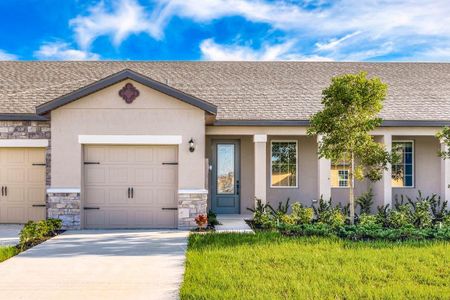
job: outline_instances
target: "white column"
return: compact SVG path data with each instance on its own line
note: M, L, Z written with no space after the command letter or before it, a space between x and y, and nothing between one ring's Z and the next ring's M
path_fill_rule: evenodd
M450 202L450 159L441 159L441 198ZM441 151L448 151L448 146L444 143L441 142ZM450 203L449 206L450 208Z
M255 189L254 193L256 198L261 199L263 204L267 202L266 195L266 185L267 179L266 170L266 162L267 160L266 151L267 135L262 134L254 135L254 153Z
M321 197L322 195L325 200L329 200L331 197L331 161L327 159L323 158L319 158L318 161L318 193L317 197ZM317 142L319 145L322 139L322 136L318 136L317 138Z
M392 171L391 164L387 164L387 169L383 171L383 179L382 177L383 185L383 204L385 205L389 204L392 208ZM392 135L390 134L384 134L383 137L383 142L385 146L385 148L390 154L392 150Z

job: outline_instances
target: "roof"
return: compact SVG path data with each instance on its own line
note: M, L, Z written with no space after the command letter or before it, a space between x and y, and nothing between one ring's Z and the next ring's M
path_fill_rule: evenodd
M35 114L38 106L76 91L123 70L128 69L217 107L216 120L223 123L248 120L255 122L267 120L292 122L306 120L314 113L321 109L321 91L330 84L331 78L336 75L366 71L371 76L378 76L389 85L388 95L380 116L385 120L416 121L450 121L450 64L444 63L361 63L327 62L122 62L116 61L78 62L26 62L2 61L0 65L0 114Z
M126 79L131 79L153 89L204 110L211 114L217 114L217 108L214 104L209 103L190 95L147 77L126 68L125 70L121 71L75 91L40 105L36 107L37 114L41 115L93 93Z

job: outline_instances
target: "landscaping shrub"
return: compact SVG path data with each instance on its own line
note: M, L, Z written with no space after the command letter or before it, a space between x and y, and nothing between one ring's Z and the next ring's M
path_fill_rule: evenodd
M374 202L373 198L374 196L373 190L371 188L365 193L364 193L356 199L356 202L360 209L360 214L364 214L369 215L371 212L371 208Z
M340 206L332 207L332 200L326 201L321 196L317 207L313 206L314 211L316 218L316 223L326 224L334 227L344 225L345 221L345 216L342 211Z
M209 210L207 214L208 224L208 226L213 227L217 225L220 225L220 223L217 219L217 214L211 210Z
M20 233L20 237L19 246L22 251L28 248L40 243L53 236L56 235L59 230L61 230L62 225L62 221L58 219L47 219L49 220L31 221L27 222L24 226Z
M290 214L288 213L289 205L289 200L284 204L280 202L277 209L273 209L270 205L264 205L259 201L255 210L253 223L255 229L275 229L286 235L313 236L333 236L353 240L383 240L392 241L437 239L444 240L450 240L450 213L446 207L447 203L435 195L424 197L420 192L414 201L407 197L396 197L393 209L388 205L378 207L378 212L374 215L369 214L368 203L373 203L371 190L360 197L361 214L357 219L357 225L350 225L346 216L348 216L348 206L332 205L331 199L327 201L321 197L317 204L309 208L305 207L300 203L294 203Z

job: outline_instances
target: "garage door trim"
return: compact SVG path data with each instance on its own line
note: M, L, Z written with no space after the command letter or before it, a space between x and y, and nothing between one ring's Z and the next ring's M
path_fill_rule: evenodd
M144 145L178 145L182 143L182 135L79 135L78 138L80 144L84 144L101 145L105 144L118 145L137 145L135 146Z

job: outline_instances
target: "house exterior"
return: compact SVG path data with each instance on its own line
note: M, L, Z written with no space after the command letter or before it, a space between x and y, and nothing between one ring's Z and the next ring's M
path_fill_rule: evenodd
M356 182L356 195L360 194L373 187L375 206L391 204L397 195L415 196L420 189L424 194L436 193L450 201L450 162L439 158L436 153L445 147L434 135L443 127L450 125L450 64L391 63L253 62L0 62L0 223L21 223L31 219L61 218L65 228L183 228L195 226L194 217L210 209L220 214L244 214L247 207L254 207L255 197L274 204L288 199L308 205L321 196L346 204L348 193L348 163L318 159L317 148L320 137L307 136L308 120L311 115L321 109L321 91L328 86L333 76L364 71L371 76L378 76L389 85L388 96L380 116L384 119L383 125L372 132L375 140L401 152L402 161L386 170L380 182ZM392 178L392 171L402 174L400 178Z

